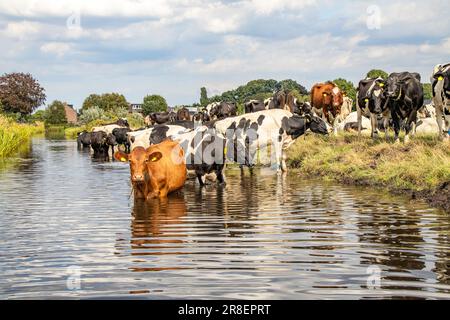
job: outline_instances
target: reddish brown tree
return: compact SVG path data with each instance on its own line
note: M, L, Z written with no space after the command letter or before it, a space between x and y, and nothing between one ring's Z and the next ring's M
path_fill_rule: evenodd
M40 85L37 80L33 78L31 74L19 73L11 73L9 74L5 74L0 77L0 101L4 112L11 113L19 113L23 115L31 114L34 110L40 106L45 102L46 98L45 90Z

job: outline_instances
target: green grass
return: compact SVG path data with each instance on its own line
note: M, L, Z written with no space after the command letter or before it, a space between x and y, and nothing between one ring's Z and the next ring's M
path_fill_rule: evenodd
M10 119L0 115L0 158L4 158L10 156L16 152L23 144L28 142L33 134L44 133L44 126L42 123L30 124L19 124Z
M309 136L305 138L299 138L296 142L288 151L288 165L292 168L298 168L301 174L312 177L319 176L327 180L335 180L344 182L368 185L375 185L395 189L418 191L434 190L444 183L450 181L450 142L442 141L433 136L414 136L408 144L387 142L383 139L373 140L369 137L364 136L360 137L354 134L346 134L335 137Z

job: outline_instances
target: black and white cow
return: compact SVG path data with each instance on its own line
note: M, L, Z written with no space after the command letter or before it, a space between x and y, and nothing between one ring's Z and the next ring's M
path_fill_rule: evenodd
M314 132L324 134L328 134L331 129L323 120L316 116L310 114L303 116L295 115L288 110L274 109L247 114L218 121L214 125L215 130L227 140L227 158L235 161L247 166L252 166L256 160L255 156L259 148L263 149L269 145L272 145L272 152L271 161L276 167L277 171L287 171L285 160L286 155L284 151L299 137L309 129Z
M438 125L439 137L449 138L450 134L450 63L447 64L435 66L431 77L432 91L433 96L432 100L436 113L436 120Z
M187 170L194 170L201 187L204 185L204 176L213 172L216 174L218 183L225 183L223 172L225 164L224 147L225 149L225 140L222 136L217 134L215 129L205 126L201 126L190 132L172 135L170 138L180 144L184 151Z
M424 96L420 76L418 73L403 72L401 73L392 73L387 80L387 93L389 108L390 109L394 127L395 135L394 140L398 143L400 129L404 120L406 120L404 127L406 132L405 137L405 143L409 141L409 135L411 131L415 134L415 129L417 117L417 112L423 105Z
M358 133L360 136L362 127L362 116L370 119L372 131L371 134L372 138L378 137L378 119L380 116L383 118L385 131L385 136L387 139L387 130L390 117L390 109L388 108L386 90L385 92L386 85L386 81L380 77L376 78L367 78L360 81L357 90L356 101L357 111Z
M133 131L129 128L115 128L114 130L113 128L112 134L115 136L117 144L120 145L124 145L125 147L125 152L129 153L131 150L131 145L128 139L128 132L132 132Z

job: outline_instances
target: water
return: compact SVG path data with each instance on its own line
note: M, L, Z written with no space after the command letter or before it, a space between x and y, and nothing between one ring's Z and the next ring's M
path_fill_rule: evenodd
M183 192L171 196L166 202L136 203L130 197L129 169L126 164L115 162L96 162L91 159L89 153L77 151L75 141L52 141L37 137L33 142L31 152L16 163L0 169L0 298L137 298L152 299L175 298L274 299L450 298L450 216L421 202L393 196L372 188L354 187L304 180L293 172L281 178L265 170L256 170L255 174L241 176L239 170L227 170L227 187L209 186L201 190L192 180L188 182Z

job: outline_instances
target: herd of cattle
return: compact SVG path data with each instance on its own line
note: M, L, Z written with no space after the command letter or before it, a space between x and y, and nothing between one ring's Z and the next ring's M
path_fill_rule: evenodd
M245 114L238 116L236 104L222 101L210 104L200 112L191 117L187 109L182 107L178 112L152 113L146 119L146 127L136 130L131 130L126 120L121 119L115 123L93 128L91 132L78 133L78 148L91 147L96 157L109 157L109 148L116 160L130 162L131 178L136 198L163 197L184 185L187 170L194 173L202 186L206 174L215 172L218 182L224 182L223 171L225 162L229 161L252 167L259 157L259 151L271 145L271 162L278 171L286 171L286 150L294 141L308 130L314 133L325 134L342 130L369 131L376 138L380 129L385 131L386 137L388 128L393 127L395 133L394 140L398 142L400 129L405 129L405 143L422 123L434 124L434 128L441 137L449 135L450 109L450 64L435 66L431 79L434 106L423 106L424 94L419 74L407 72L393 73L385 80L381 78L360 80L357 90L356 112L352 112L353 101L333 82L319 83L311 88L311 103L298 101L291 92L281 90L265 101L251 100L244 104ZM116 145L123 145L126 149L113 152Z

